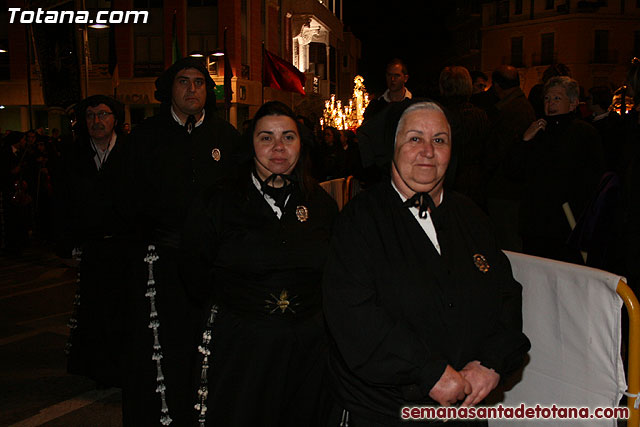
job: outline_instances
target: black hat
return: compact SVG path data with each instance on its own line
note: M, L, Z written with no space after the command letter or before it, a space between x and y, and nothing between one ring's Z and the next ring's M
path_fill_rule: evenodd
M179 71L191 68L195 69L202 73L205 79L207 96L205 106L214 109L216 100L215 93L215 83L211 77L202 59L193 57L187 57L178 60L160 75L155 82L156 90L154 94L155 98L164 105L171 105L172 99L172 89L174 80Z
M400 118L405 110L416 101L409 99L388 104L387 106L360 126L357 131L358 143L360 150L362 163L365 168L375 165L385 167L389 164L393 157L395 137L395 132Z

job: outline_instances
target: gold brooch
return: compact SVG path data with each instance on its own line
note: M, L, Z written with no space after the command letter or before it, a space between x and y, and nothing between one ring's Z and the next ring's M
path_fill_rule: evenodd
M265 308L270 309L270 314L273 314L279 308L284 315L286 310L290 310L294 315L295 313L292 306L300 305L297 303L293 304L292 301L298 296L296 295L289 299L287 290L283 289L278 298L272 294L269 295L273 298L270 300L265 300L266 303Z
M307 207L303 206L297 206L296 209L296 214L297 218L300 222L304 222L308 220L309 218L309 211Z
M216 148L214 148L211 152L212 157L215 161L219 161L221 158L221 153L220 149Z
M476 255L473 255L474 264L481 272L485 273L489 271L490 267L484 255L478 254L474 254Z

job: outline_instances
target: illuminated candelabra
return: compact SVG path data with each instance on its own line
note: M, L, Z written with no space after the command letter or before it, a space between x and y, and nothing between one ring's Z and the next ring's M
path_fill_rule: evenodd
M348 105L342 105L342 101L335 99L335 94L332 94L330 100L326 100L323 116L320 120L321 127L330 126L340 130L348 129L353 130L357 129L362 124L363 118L363 114L369 103L369 98L364 85L364 77L357 75L354 80L354 89L352 97L349 101Z

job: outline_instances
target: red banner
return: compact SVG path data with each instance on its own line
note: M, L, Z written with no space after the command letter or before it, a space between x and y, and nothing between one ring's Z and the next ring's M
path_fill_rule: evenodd
M298 70L294 65L263 48L263 85L284 91L295 92L305 95L304 85L306 79L305 74Z

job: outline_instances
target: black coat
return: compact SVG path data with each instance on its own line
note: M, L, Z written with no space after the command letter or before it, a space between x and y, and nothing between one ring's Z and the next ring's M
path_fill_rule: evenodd
M206 304L208 313L212 302L220 306L213 327L211 348L213 363L208 371L207 425L284 427L289 426L313 426L323 408L325 392L322 380L327 349L327 338L321 312L321 280L334 218L337 214L337 204L318 186L306 201L297 187L292 193L279 219L246 175L241 186L207 192L202 203L196 201L185 227L184 238L184 275L188 278L190 294ZM193 394L200 384L200 358L198 358ZM307 216L302 216L301 207L306 208Z
M496 245L487 218L468 199L454 192L447 192L433 216L442 255L438 253L408 208L404 208L396 191L386 182L358 196L345 207L337 222L325 273L323 290L325 315L335 341L329 360L330 383L336 399L341 406L371 421L399 424L398 414L402 406L417 404L435 404L427 396L448 365L458 370L474 359L504 375L519 367L530 343L522 332L521 303L521 287L513 278L508 260ZM484 274L474 262L475 254L484 255L490 269Z
M82 249L80 269L80 304L76 312L77 328L71 332L68 372L87 376L104 385L121 385L123 368L122 352L124 331L126 327L127 279L131 274L131 265L126 251L130 244L127 238L131 233L131 225L128 221L129 215L125 197L126 185L123 172L124 168L123 148L126 143L124 136L119 136L102 167L98 169L94 160L95 152L89 140L78 140L66 156L57 188L57 209L60 243L67 257L74 246Z
M592 126L570 114L547 117L547 129L539 132L530 142L519 142L516 153L509 166L512 174L524 178L524 191L522 197L520 220L520 227L525 252L534 255L576 263L582 263L577 251L569 249L565 243L571 231L570 226L562 206L565 202L569 203L575 219L578 220L597 187L605 168L604 154L598 133Z
M89 240L102 239L106 236L122 236L130 233L132 229L130 207L127 203L127 193L129 185L126 181L125 170L124 148L127 142L125 136L118 136L115 144L99 171L94 160L95 152L89 140L77 140L63 161L59 178L56 182L56 194L58 210L59 235L63 242L69 243L73 246L80 246Z
M150 302L146 296L147 266L143 261L147 245L154 243L159 259L154 263L155 305L160 323L159 333L163 356L162 365L169 414L177 425L185 425L192 414L195 397L190 388L191 359L198 335L197 323L199 316L195 306L188 298L178 268L180 234L190 206L195 196L234 169L238 162L238 152L241 148L238 132L229 124L216 116L215 111L206 110L203 123L190 133L173 119L169 107L163 107L161 113L146 120L134 128L127 152L127 175L131 186L128 194L139 239L136 247L135 272L132 276L129 299L131 308L130 316L127 374L123 390L123 416L125 425L156 425L160 417L161 400L156 390L157 365L152 356L154 341L149 325Z
M146 120L135 128L131 135L131 151L128 156L128 166L135 192L133 202L138 206L137 223L144 232L145 239L160 239L155 232L162 230L163 239L170 233L171 246L177 246L177 237L194 196L210 186L217 180L234 170L241 157L242 147L239 134L234 127L216 116L214 111L206 111L204 122L193 130L190 134L174 120L168 107L164 107L161 113ZM219 155L219 161L214 158L214 149Z

